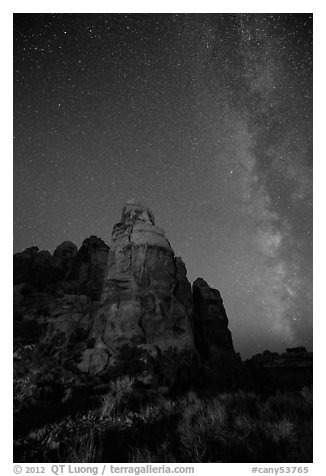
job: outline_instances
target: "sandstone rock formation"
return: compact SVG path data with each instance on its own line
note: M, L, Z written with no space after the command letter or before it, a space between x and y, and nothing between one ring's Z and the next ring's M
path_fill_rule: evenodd
M263 353L257 354L245 361L245 366L250 372L254 379L256 385L266 389L272 388L274 389L279 388L292 390L306 386L311 386L313 382L313 356L312 352L308 352L304 347L297 347L293 348L287 348L286 351L280 354L266 350Z
M64 271L64 279L67 279L72 270L73 266L74 259L77 254L77 246L73 243L69 241L65 241L55 249L53 256L54 265L60 268Z
M124 363L126 372L132 364L146 370L142 378L150 382L154 374L172 375L170 380L181 379L177 369L186 360L189 369L197 365L199 357L215 367L215 371L223 378L226 372L230 377L237 361L234 351L226 314L220 294L201 279L196 280L192 289L187 277L186 267L181 258L176 257L164 232L155 222L154 216L150 209L131 199L123 208L121 219L114 227L110 247L101 239L93 235L84 240L79 250L73 243L67 241L58 246L53 255L34 246L14 255L14 275L15 349L21 356L26 346L35 345L35 349L41 348L54 355L58 362L68 362L70 371L85 377L104 376ZM169 386L169 378L164 381Z
M26 249L22 252L14 254L13 261L14 261L13 266L13 280L14 284L18 284L24 282L29 282L31 275L35 259L39 251L38 247L33 246Z
M87 368L85 360L93 359L103 364L96 369L99 373L107 363L115 363L120 350L127 346L141 347L153 355L173 347L179 350L194 349L189 303L182 301L183 293L178 290L177 263L172 249L162 229L155 225L153 213L146 207L132 200L123 207L121 221L114 226L110 251L107 274L104 284L100 307L97 313L92 333L96 343L93 350L87 350L79 368ZM107 359L103 358L103 352L107 352Z
M108 263L109 247L103 240L93 235L83 241L81 248L78 251L73 266L72 278L75 280L76 286L80 293L89 295L95 300L100 299Z
M301 348L290 349L284 354L265 353L253 358L244 365L234 351L226 313L220 293L199 277L192 286L188 281L186 267L181 258L176 257L164 231L156 225L153 213L147 207L130 200L123 208L120 221L113 227L111 248L101 239L93 235L84 240L80 248L67 241L58 246L53 254L32 247L14 255L14 423L16 435L23 435L35 428L42 428L41 440L44 440L43 426L57 420L61 429L64 417L74 415L79 422L81 415L102 403L103 394L109 408L113 400L118 405L130 396L130 405L137 411L158 395L179 396L191 389L205 397L220 391L243 388L258 388L266 383L268 389L291 385L295 388L312 383L312 355ZM25 448L33 448L34 436L28 439L17 437L18 454L25 454ZM111 422L111 412L116 406L108 409L109 428L116 434ZM49 442L57 453L57 440ZM142 429L143 420L136 417Z
M64 242L56 248L52 256L49 251L41 251L36 247L32 247L28 248L22 252L14 254L13 262L14 278L14 285L25 283L33 286L39 291L51 292L60 290L64 293L75 294L86 294L95 299L99 298L101 294L108 260L109 247L101 239L93 235L84 240L80 249L77 252L77 246L71 242L67 241Z
M234 352L231 333L228 327L228 320L221 296L218 290L210 287L204 279L198 278L193 284L194 313L195 317L195 332L197 339L197 345L203 355L207 357L213 352Z
M23 251L24 252L14 254L13 261L13 277L14 285L24 283L37 287L39 289L43 289L48 285L63 279L65 270L55 265L52 255L49 251L39 251L38 247L30 247Z
M97 301L101 295L108 258L109 248L100 238L92 236L85 240L77 253L77 246L70 242L65 242L58 246L52 256L49 251L39 251L36 246L14 255L14 350L23 349L26 345L35 344L37 349L40 346L50 352L56 352L57 359L61 359L67 348L72 356L78 348L80 354L87 346L88 338L93 322Z

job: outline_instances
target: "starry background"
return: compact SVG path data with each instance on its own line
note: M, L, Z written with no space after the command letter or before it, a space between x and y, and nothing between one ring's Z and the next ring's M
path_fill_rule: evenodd
M64 240L71 240L79 246L86 237L94 233L109 243L113 225L119 221L122 207L126 199L137 198L153 210L157 224L163 227L175 253L185 261L191 283L198 275L220 290L224 300L236 349L245 357L266 349L281 351L292 345L312 346L312 15L306 14L14 14L14 252L32 245L52 251Z

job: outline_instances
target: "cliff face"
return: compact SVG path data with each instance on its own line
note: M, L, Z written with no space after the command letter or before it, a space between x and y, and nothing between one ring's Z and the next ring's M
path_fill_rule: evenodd
M218 290L211 288L204 279L198 278L193 285L194 310L197 347L202 355L208 357L213 353L234 353L231 333L228 327L228 320L221 296Z
M180 349L193 346L193 339L186 307L182 301L182 296L177 296L175 291L178 283L176 263L173 251L162 229L155 225L153 214L146 208L138 204L128 203L123 210L121 220L113 229L112 242L109 257L107 278L104 284L101 313L105 316L105 326L104 337L106 345L110 349L125 343L146 344L164 350L170 346Z
M80 249L70 242L65 242L58 246L52 256L49 252L33 247L14 255L15 359L22 359L27 345L37 351L41 345L54 354L57 361L68 363L75 375L100 376L117 367L132 353L132 362L148 372L142 372L142 381L152 381L148 374L155 375L158 361L163 361L166 355L170 356L170 372L175 367L180 356L204 361L221 360L234 361L234 352L226 314L220 294L201 279L196 280L192 289L187 277L186 267L181 259L176 257L162 229L156 225L154 216L150 209L134 201L129 201L123 208L120 222L114 225L110 247L99 238L92 236L84 241Z
M149 209L137 203L129 202L123 208L121 221L114 226L106 274L100 304L91 334L95 341L95 348L87 350L80 365L81 370L87 371L90 367L97 372L101 372L106 365L114 365L121 354L120 350L128 346L143 348L153 356L170 348L194 350L193 338L187 306L183 301L183 293L176 293L178 285L176 260L172 249L162 229L155 225L154 216Z
M52 295L63 293L76 294L85 294L95 300L99 298L101 294L108 259L109 247L99 238L95 236L91 236L85 239L80 249L77 252L77 246L71 242L67 241L64 242L56 248L52 256L49 251L39 251L38 247L32 247L28 248L22 252L14 254L13 261L13 270L14 290L17 285L21 288L22 283L32 287L34 291L43 292Z

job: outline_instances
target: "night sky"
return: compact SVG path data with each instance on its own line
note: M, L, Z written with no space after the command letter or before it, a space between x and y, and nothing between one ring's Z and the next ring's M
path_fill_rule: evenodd
M14 252L32 245L52 251L64 240L71 240L79 246L86 237L94 233L109 243L113 225L119 221L122 207L127 199L136 198L152 208L158 225L164 228L174 250L185 261L190 282L200 276L219 289L224 300L236 349L245 357L266 349L282 352L287 346L304 345L310 350L312 343L312 14L14 14Z

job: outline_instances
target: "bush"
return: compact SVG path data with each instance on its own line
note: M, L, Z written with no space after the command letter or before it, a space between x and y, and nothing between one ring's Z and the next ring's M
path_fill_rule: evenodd
M110 386L110 392L102 397L102 406L100 410L100 419L111 416L115 413L116 414L122 414L128 409L128 405L132 399L133 391L134 380L128 376L125 376L113 382Z
M20 447L20 461L73 462L132 462L136 463L165 462L283 462L312 462L312 414L311 393L309 389L294 393L278 393L266 398L251 392L229 392L202 399L192 390L185 395L175 398L143 391L141 395L135 386L135 380L129 377L125 377L110 383L110 391L102 398L97 408L64 419L38 430L33 436L29 436Z

